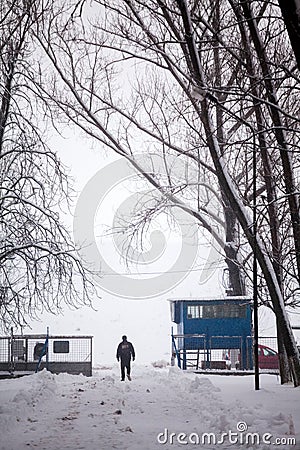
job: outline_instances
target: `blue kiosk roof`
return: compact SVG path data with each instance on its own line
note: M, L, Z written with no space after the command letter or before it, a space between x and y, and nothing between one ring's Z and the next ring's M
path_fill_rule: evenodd
M198 302L196 303L205 302L218 302L222 303L227 302L243 302L248 303L252 301L252 298L248 296L230 296L218 297L214 296L215 297L200 297L194 298L196 297L184 298L176 298L168 299L169 302Z

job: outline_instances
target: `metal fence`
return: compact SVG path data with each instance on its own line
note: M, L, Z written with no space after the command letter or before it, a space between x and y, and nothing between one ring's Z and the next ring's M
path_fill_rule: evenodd
M87 376L92 376L92 346L93 336L58 336L36 335L19 335L21 336L0 337L0 371L13 373L16 372L27 372L31 373L44 368L54 373L66 372L72 374L83 374Z
M203 363L206 359L207 349L206 335L190 334L184 335L172 335L172 358L177 359L177 363L180 368L186 369L188 368L197 369L201 368Z
M243 355L246 351L245 339L243 340L241 336L212 336L208 337L205 335L189 335L172 335L172 348L173 357L177 358L178 366L184 369L231 369L232 365L236 366L237 362L243 361Z
M278 352L278 350L277 337L259 337L258 339L258 343L262 345L266 346Z
M251 336L247 337L237 336L213 336L199 335L195 334L191 335L172 335L172 356L173 360L177 360L177 363L180 368L197 370L202 369L225 370L236 369L249 370L253 370L253 339ZM259 337L259 344L270 348L277 352L277 337ZM278 372L277 368L271 369L272 372ZM260 368L261 373L268 369Z
M248 361L247 354L246 346L243 344L243 340L242 336L226 336L222 337L218 336L212 336L210 339L210 355L209 361L204 368L226 369L230 370L232 368L242 367L244 369L248 368L251 364L251 361Z

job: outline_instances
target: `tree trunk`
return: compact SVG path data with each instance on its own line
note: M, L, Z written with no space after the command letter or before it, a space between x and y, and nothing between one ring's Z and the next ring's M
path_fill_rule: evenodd
M241 267L239 263L238 232L238 225L236 216L229 203L223 194L224 204L225 223L226 229L226 237L225 254L226 256L225 261L227 265L228 269L229 279L229 288L227 293L232 296L239 296L246 295L245 288L245 282Z
M235 296L245 295L245 283L240 264L238 259L239 255L239 246L238 225L236 216L227 198L220 185L224 207L226 242L224 250L225 252L225 260L228 270L229 279L226 291L228 295ZM215 4L213 18L213 26L216 34L213 37L213 45L215 82L217 86L222 86L222 71L220 57L219 41L216 37L219 35L220 19L220 1L217 0ZM216 109L217 137L222 155L223 153L223 147L225 142L224 135L224 115L223 110L217 103ZM220 102L221 102L222 93L220 92L215 94Z
M282 384L288 383L292 381L291 373L289 365L289 362L286 350L285 349L284 341L282 337L280 327L278 322L276 319L277 332L278 354L281 383Z
M226 164L220 154L217 141L214 135L214 129L208 112L209 104L205 98L202 103L202 120L205 128L206 136L219 181L236 215L253 250L256 250L257 259L259 263L269 291L273 307L278 323L278 327L281 331L288 358L292 369L295 387L300 385L300 364L298 351L285 309L282 295L274 269L267 252L258 235L256 240L253 231L253 223L240 199L226 169Z
M270 104L269 108L274 127L274 132L281 158L283 171L283 175L289 207L294 240L298 278L300 284L300 222L299 207L298 190L295 183L292 166L290 150L288 146L282 121L278 106L278 101L274 85L273 85L271 73L267 56L259 32L256 20L252 13L249 3L245 0L241 0L241 4L243 12L248 24L249 30L260 64L267 98Z
M278 0L279 5L281 9L282 14L289 36L292 48L296 58L297 64L300 71L300 0Z
M268 151L266 137L263 124L263 112L259 101L258 82L253 63L251 45L245 27L242 15L239 9L231 2L232 7L236 15L242 39L243 46L245 51L246 67L253 97L254 112L256 121L259 147L262 163L264 182L266 187L267 199L267 210L269 218L271 239L272 257L272 263L281 292L283 293L283 285L282 260L280 250L279 222L278 220L276 186L273 176L273 170ZM280 370L281 382L284 383L290 380L289 365L287 355L281 333L281 328L277 326L278 353L280 364L279 366Z

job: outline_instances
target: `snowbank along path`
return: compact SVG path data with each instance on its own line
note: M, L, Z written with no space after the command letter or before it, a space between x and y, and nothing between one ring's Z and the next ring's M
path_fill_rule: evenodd
M117 365L111 368L95 368L93 377L75 376L66 374L54 375L46 371L21 378L0 381L0 450L23 450L28 449L51 450L137 450L197 448L202 449L300 449L300 390L291 386L281 387L275 376L265 377L265 388L255 394L250 377L234 377L208 376L185 373L174 367L155 368L151 366L134 366L132 381L121 382Z

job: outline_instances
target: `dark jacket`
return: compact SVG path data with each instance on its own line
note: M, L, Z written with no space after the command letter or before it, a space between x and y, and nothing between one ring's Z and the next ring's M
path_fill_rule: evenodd
M135 357L135 353L134 348L131 342L129 342L126 340L127 341L123 341L118 345L117 352L116 356L119 361L120 358L122 362L122 360L131 361L131 355L134 361Z

